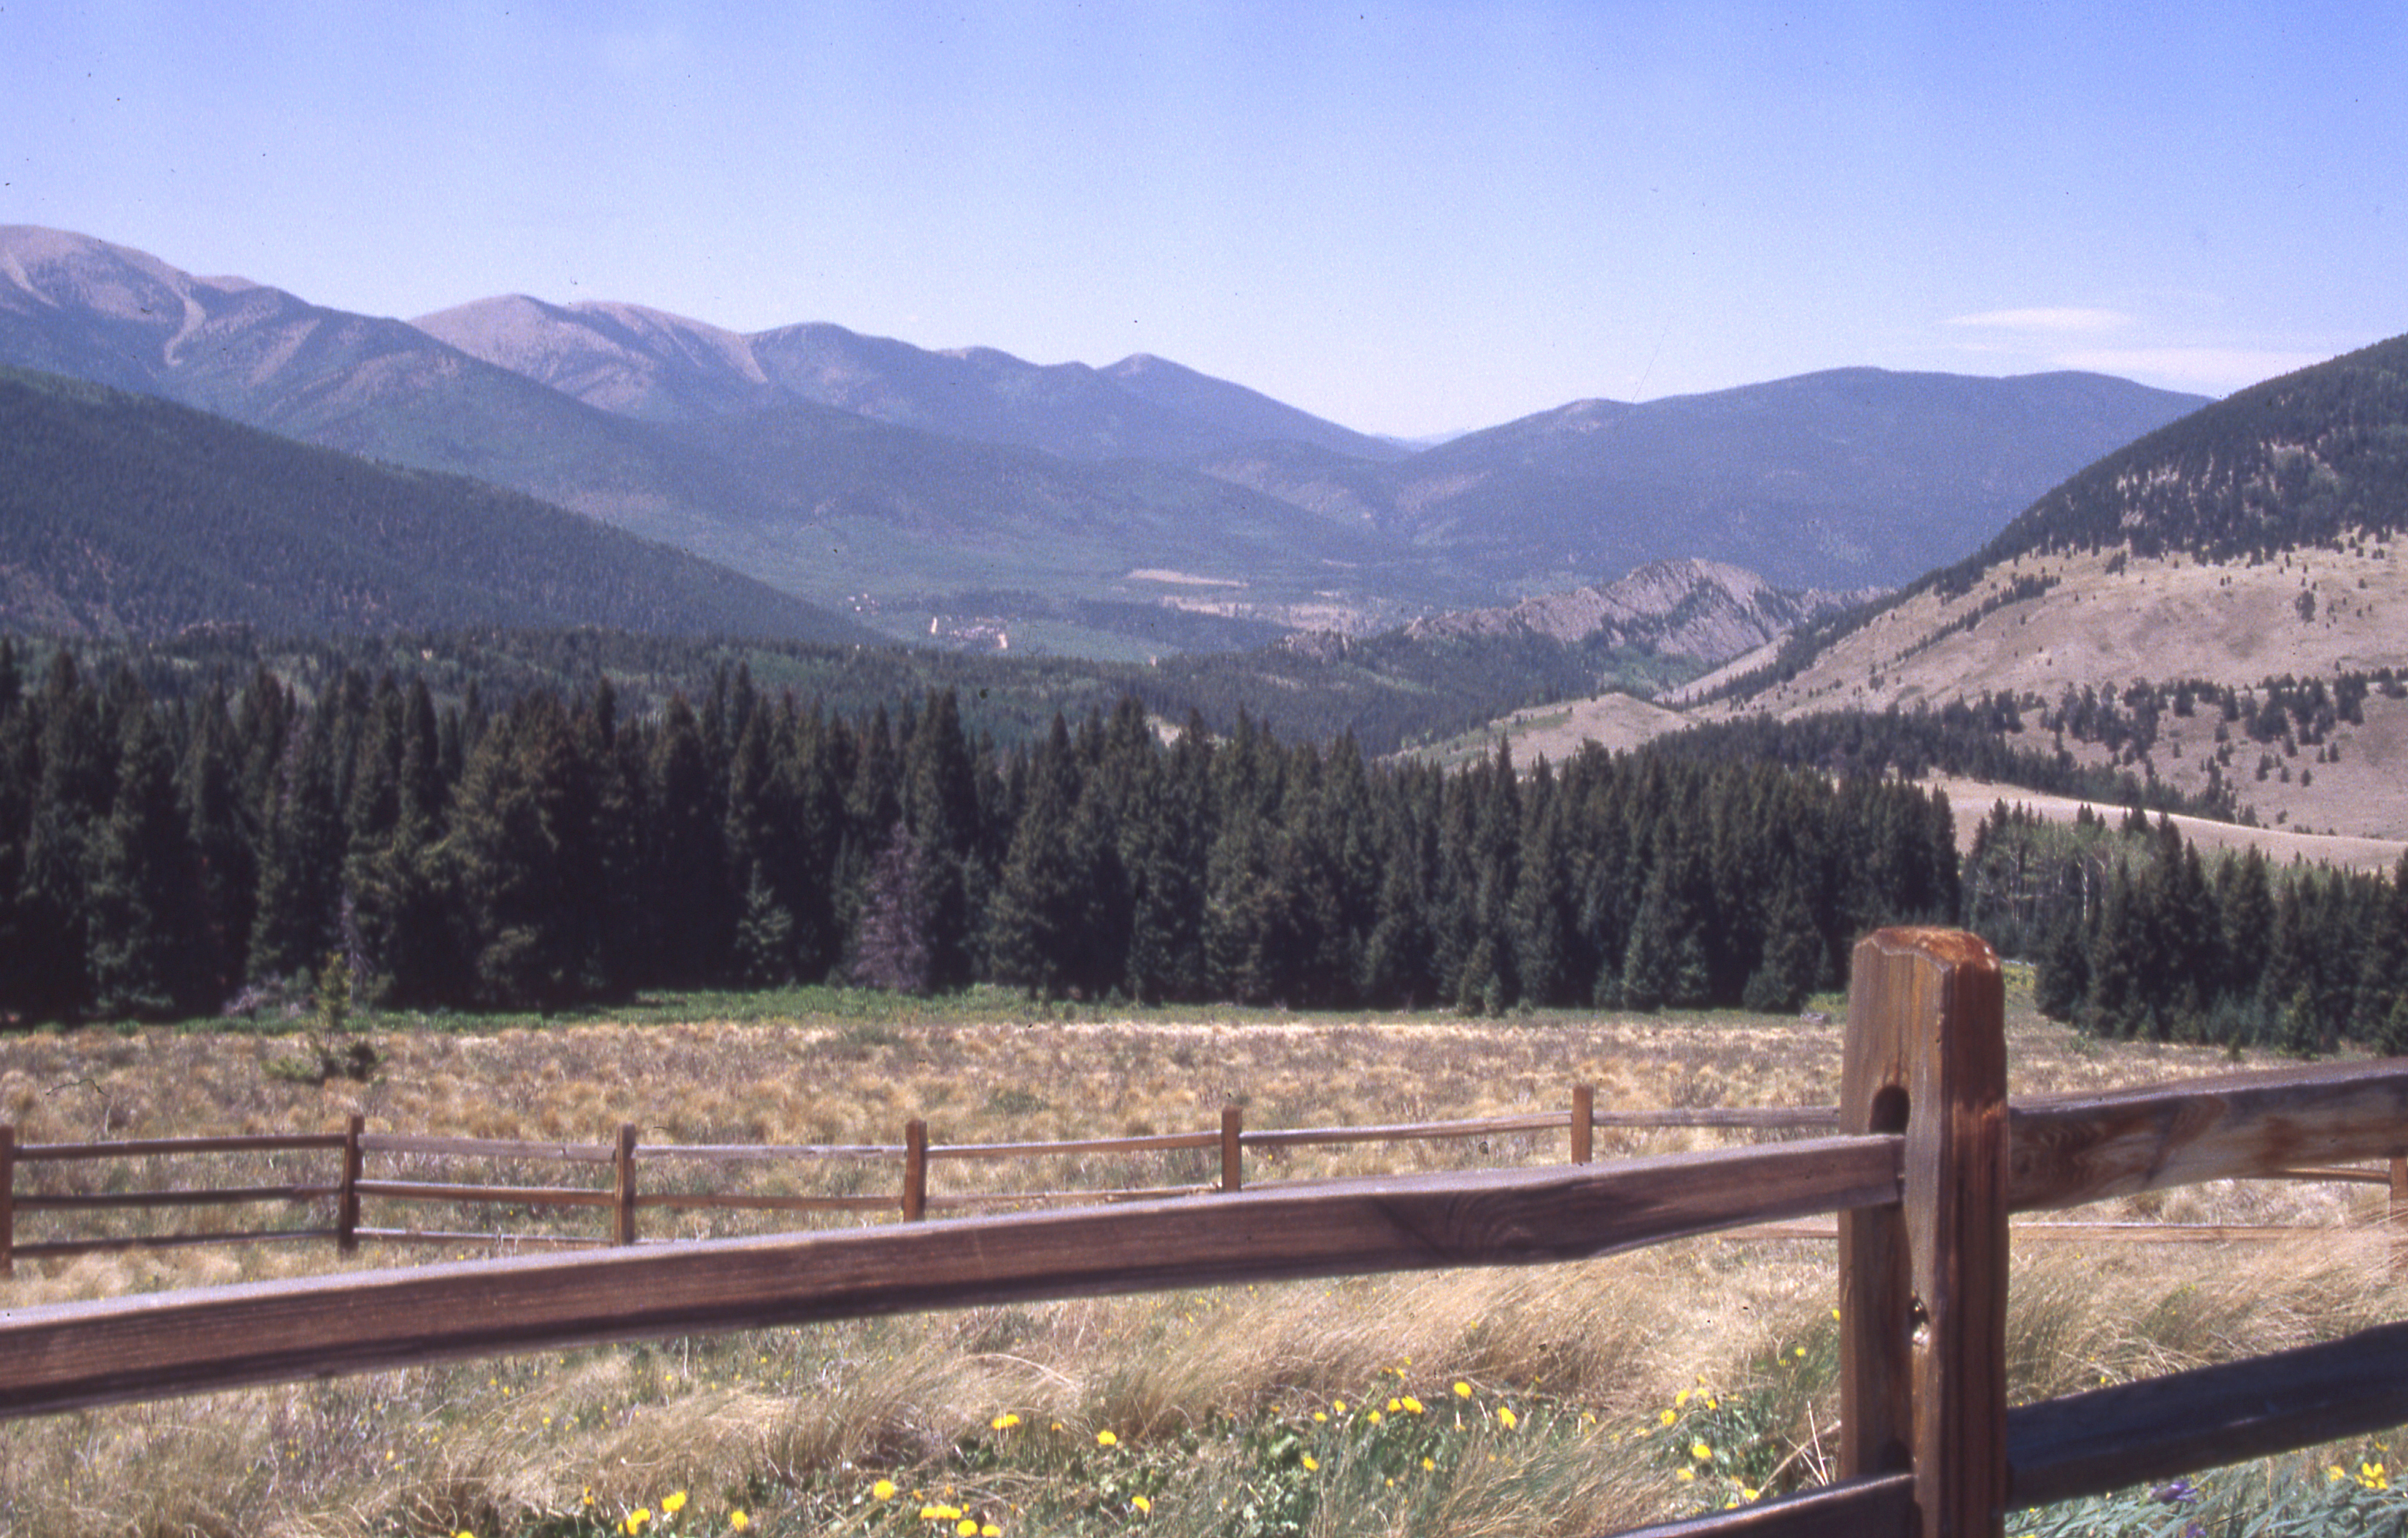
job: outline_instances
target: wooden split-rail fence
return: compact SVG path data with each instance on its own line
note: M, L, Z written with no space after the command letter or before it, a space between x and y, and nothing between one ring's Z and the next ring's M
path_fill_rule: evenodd
M362 1242L588 1247L638 1243L643 1210L706 1210L892 1215L917 1222L936 1212L1150 1200L1244 1190L1247 1151L1277 1159L1304 1147L1501 1139L1563 1132L1570 1163L1590 1164L1596 1128L1829 1129L1838 1124L1833 1107L1714 1107L1598 1110L1591 1085L1577 1084L1567 1111L1398 1125L1246 1129L1242 1107L1226 1105L1214 1130L1073 1141L949 1144L931 1142L924 1119L910 1119L896 1144L789 1145L643 1143L635 1124L622 1125L609 1143L535 1142L370 1132L356 1114L343 1131L18 1145L14 1128L0 1124L0 1275L7 1274L15 1258L56 1258L106 1251L316 1240L351 1251ZM1020 1161L1102 1156L1159 1156L1182 1152L1218 1154L1216 1181L1141 1187L930 1192L929 1168L946 1161ZM241 1154L322 1156L328 1163L322 1178L285 1185L136 1190L17 1190L17 1171L138 1160L154 1163ZM333 1221L319 1225L17 1241L12 1214L92 1214L329 1202ZM797 1194L678 1189L645 1181L645 1167L825 1164L896 1165L899 1180L883 1194ZM552 1208L602 1209L608 1233L570 1234L366 1226L360 1218L367 1201L495 1209L509 1216ZM370 1158L607 1166L609 1183L582 1186L468 1183L371 1177Z
M1851 1533L1902 1538L2001 1534L2006 1512L2380 1430L2408 1420L2408 1322L2380 1326L2337 1341L2011 1408L2006 1399L2009 1216L2174 1186L2369 1160L2398 1160L2408 1148L2408 1059L2298 1068L2020 1101L2007 1099L2000 970L1985 943L1957 930L1887 929L1856 947L1834 1135L1608 1162L1239 1186L1213 1200L1163 1200L856 1229L453 1263L0 1311L0 1418L480 1356L923 1310L1168 1288L1571 1260L1756 1224L1836 1214L1842 1414L1834 1485L1646 1531L1656 1535Z

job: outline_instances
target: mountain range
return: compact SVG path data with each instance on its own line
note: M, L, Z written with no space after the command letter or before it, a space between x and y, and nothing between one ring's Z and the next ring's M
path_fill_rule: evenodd
M1157 357L1039 367L987 348L938 352L817 323L742 335L638 306L489 298L408 323L345 313L243 279L193 277L152 256L82 236L21 226L0 229L0 361L169 398L256 427L413 468L473 476L685 550L823 605L842 605L891 636L924 639L950 614L1007 633L1018 617L1085 605L1052 627L1061 646L1159 647L1163 613L1366 633L1439 610L1474 609L1608 579L1656 559L1700 556L1756 568L1775 587L1845 589L1899 582L1974 548L2005 519L2074 469L2201 403L2092 374L1988 380L1853 369L1646 404L1584 401L1414 453Z
M856 624L738 573L523 496L457 477L382 465L254 429L184 406L60 376L0 367L0 625L68 637L158 637L224 625L280 634L592 625L672 635L724 634L858 644L881 639Z

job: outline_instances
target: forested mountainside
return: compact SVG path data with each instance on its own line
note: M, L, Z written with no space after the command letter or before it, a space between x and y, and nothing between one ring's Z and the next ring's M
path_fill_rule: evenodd
M2358 535L2382 539L2408 528L2408 335L2254 386L2130 442L2067 481L2014 520L1965 566L1977 570L2024 554L2128 544L2136 556L2185 553L2208 562L2264 559L2285 550Z
M242 625L282 634L509 625L602 625L682 635L722 634L850 641L876 639L854 624L727 569L522 496L451 476L407 470L278 437L161 400L56 376L0 367L0 626L85 636L167 637L193 627Z

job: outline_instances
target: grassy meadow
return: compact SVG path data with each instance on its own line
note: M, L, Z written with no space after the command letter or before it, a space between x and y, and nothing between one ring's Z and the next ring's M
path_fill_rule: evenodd
M1010 1306L497 1359L0 1424L0 1534L98 1535L374 1534L679 1538L724 1533L1571 1534L1691 1513L1824 1478L1838 1395L1828 1244L1707 1238L1584 1263ZM1206 1130L1233 1099L1252 1128L1414 1121L1562 1109L1584 1079L1610 1107L1830 1103L1840 1070L1838 1024L1730 1015L1415 1017L1038 1008L996 994L925 1002L817 992L666 999L586 1020L365 1019L380 1065L367 1082L296 1075L311 1042L289 1031L150 1028L0 1036L0 1114L23 1143L337 1128L354 1111L375 1130L600 1143L632 1121L649 1143L895 1143L914 1114L944 1143ZM2033 1398L2337 1335L2402 1313L2377 1236L2328 1231L2276 1244L2018 1244L2009 1355L2016 1397ZM2028 1515L2010 1532L2313 1531L2343 1515L2400 1521L2387 1474L2406 1439L2323 1450L2194 1480L2192 1489ZM346 1262L324 1242L24 1261L0 1286L0 1307L418 1261L467 1251L371 1243ZM2010 1068L2016 1094L2147 1082L2230 1069L2220 1053L2093 1043L2025 1010L2011 981ZM2260 1182L2162 1192L2066 1216L2341 1225L2379 1212L2380 1188ZM1559 1133L1250 1156L1248 1181L1563 1159ZM935 1192L1203 1182L1218 1170L1211 1153L934 1165ZM734 1166L692 1174L722 1187L887 1189L894 1167ZM393 1160L386 1177L575 1184L587 1171ZM595 1212L458 1215L420 1209L421 1225L595 1233ZM645 1213L647 1239L767 1230L757 1215ZM214 1159L213 1185L314 1179L299 1155ZM1598 1157L1713 1145L1720 1133L1598 1130ZM169 1178L132 1162L88 1167L127 1189ZM65 1234L48 1215L22 1214L20 1243ZM55 1179L55 1167L28 1167L21 1192Z

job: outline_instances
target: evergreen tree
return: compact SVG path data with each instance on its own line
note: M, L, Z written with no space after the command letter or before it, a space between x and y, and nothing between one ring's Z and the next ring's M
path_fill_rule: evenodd
M125 713L112 811L93 843L89 885L89 964L97 1011L110 1017L161 1018L204 1007L198 872L176 798L173 759L152 712L138 707Z
M178 790L188 836L197 863L201 967L206 992L222 1000L236 993L245 975L248 946L255 916L257 804L243 796L239 745L222 685L215 687L195 716L179 773Z
M1087 873L1071 844L1071 828L1080 786L1066 722L1057 713L1051 733L1027 771L1027 801L1018 822L990 910L987 949L994 980L1025 988L1034 997L1055 999L1067 991L1080 938L1076 932L1086 904L1082 885Z
M887 845L873 863L863 896L850 976L855 985L907 995L926 994L935 980L935 956L929 940L934 906L927 880L931 861L900 819L890 831Z
M1824 939L1813 922L1796 883L1778 884L1768 918L1766 936L1760 960L1745 984L1742 1003L1749 1010L1772 1013L1794 1013L1801 1009L1828 969Z
M331 711L322 705L293 720L264 820L257 902L247 964L252 980L311 976L326 953L337 947L343 828L337 801Z

